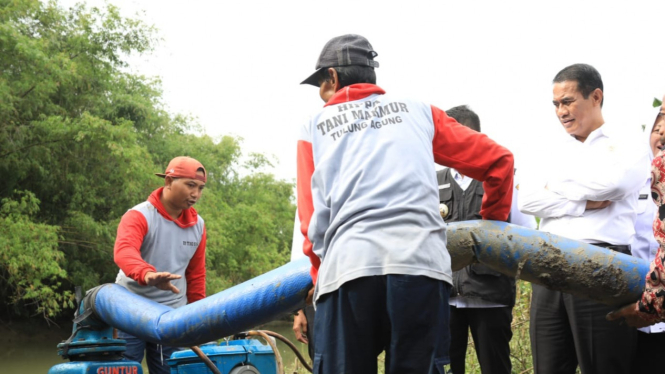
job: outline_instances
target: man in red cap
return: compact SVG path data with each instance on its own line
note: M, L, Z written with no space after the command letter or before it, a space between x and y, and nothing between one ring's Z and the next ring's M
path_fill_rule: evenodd
M205 298L205 254L206 234L204 222L193 207L201 196L207 179L206 170L200 162L190 157L175 157L169 164L165 172L156 176L164 177L164 186L152 192L146 201L130 209L122 218L119 225L114 250L114 260L120 268L116 282L134 293L171 307L176 308ZM118 337L127 341L127 348L123 356L131 361L141 362L146 350L148 367L151 374L160 373L168 374L170 370L164 359L169 357L177 348L163 346L143 341L131 335L120 331Z

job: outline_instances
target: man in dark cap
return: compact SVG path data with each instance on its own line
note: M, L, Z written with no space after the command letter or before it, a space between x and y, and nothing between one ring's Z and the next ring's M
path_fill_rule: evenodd
M304 241L303 250L312 262L313 295L317 308L314 326L314 373L371 373L377 371L377 355L386 351L385 373L440 373L448 363L448 297L451 281L450 256L446 249L445 224L438 211L438 188L433 160L483 182L486 195L480 214L484 219L507 220L511 205L513 169L513 154L486 136L464 127L436 107L387 93L376 85L377 54L367 39L358 35L345 35L331 39L325 46L316 65L317 71L302 83L318 86L320 96L326 104L323 109L302 126L298 144L298 209Z

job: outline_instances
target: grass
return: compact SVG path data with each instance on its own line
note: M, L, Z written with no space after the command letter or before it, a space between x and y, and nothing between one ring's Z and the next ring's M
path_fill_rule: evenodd
M531 300L531 283L517 280L517 296L516 304L513 310L513 319L512 323L513 337L510 344L511 350L512 372L516 374L522 374L533 373L531 352L529 336L529 308ZM481 373L472 339L469 339L469 347L466 358L466 373L471 374ZM285 373L292 374L303 374L308 373L298 361L297 362L285 363ZM383 353L378 357L379 365L379 373L384 374L384 358Z

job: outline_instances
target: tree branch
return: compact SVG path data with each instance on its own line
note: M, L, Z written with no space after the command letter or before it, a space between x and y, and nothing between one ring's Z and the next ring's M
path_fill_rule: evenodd
M33 86L20 96L20 98L24 98L36 88L36 85L33 85Z

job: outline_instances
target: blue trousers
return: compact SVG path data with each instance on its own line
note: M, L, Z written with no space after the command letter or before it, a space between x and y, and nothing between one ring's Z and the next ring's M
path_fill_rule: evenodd
M176 347L171 347L143 341L136 337L118 330L118 338L126 340L126 351L122 354L126 359L140 363L141 363L144 357L144 351L146 355L146 360L148 367L148 372L151 374L170 374L170 368L166 362L172 353L180 349Z
M314 326L315 352L313 374L364 374L377 372L377 356L385 350L385 374L426 374L444 373L444 365L449 364L448 351L450 343L448 302L450 286L445 282L422 276L400 275L384 275L359 278L344 284L337 290L318 297Z

